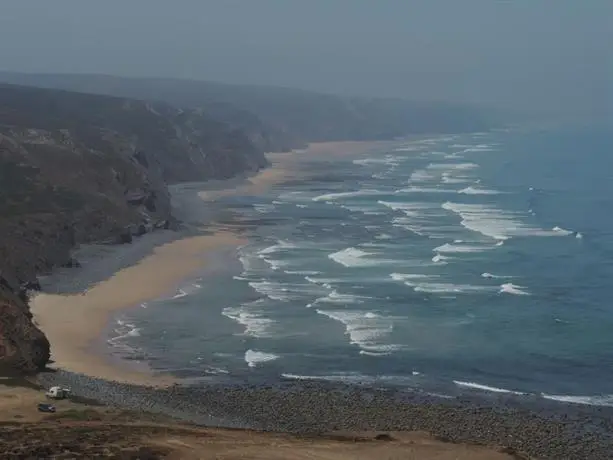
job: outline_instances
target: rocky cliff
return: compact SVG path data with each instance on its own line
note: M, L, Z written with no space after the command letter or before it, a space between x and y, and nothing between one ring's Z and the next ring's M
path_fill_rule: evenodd
M36 275L59 265L74 264L70 257L70 249L77 243L95 241L127 243L136 235L173 224L167 183L228 178L241 173L257 170L267 164L262 149L252 142L248 135L235 127L216 121L199 110L183 110L161 103L150 103L128 99L6 85L0 85L0 373L16 370L32 371L45 365L49 357L49 345L43 334L33 325L27 306L26 288L36 287Z

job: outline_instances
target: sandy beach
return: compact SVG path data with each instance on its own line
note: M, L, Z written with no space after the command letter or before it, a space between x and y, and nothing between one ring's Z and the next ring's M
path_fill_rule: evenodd
M55 367L93 376L140 384L172 384L172 378L157 375L153 381L147 373L132 372L122 367L111 365L104 356L95 352L92 342L103 333L114 312L135 306L148 300L160 297L172 291L176 284L207 263L206 251L242 244L241 240L231 233L221 231L211 235L197 236L169 243L154 249L153 253L134 266L121 270L109 279L94 286L81 294L69 295L48 294L42 293L32 299L31 307L36 321L52 343L52 357Z

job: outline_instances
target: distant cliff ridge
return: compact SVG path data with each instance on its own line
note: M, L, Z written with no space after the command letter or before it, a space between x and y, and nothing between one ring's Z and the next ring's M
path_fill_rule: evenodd
M227 178L264 167L266 162L263 150L250 141L248 136L237 128L212 119L198 110L175 108L165 104L45 89L0 85L0 371L20 369L30 371L44 366L49 358L49 345L44 336L31 322L24 286L36 286L36 275L57 266L76 263L70 260L70 249L77 243L94 241L129 242L132 237L159 227L169 227L173 220L167 183Z
M420 133L439 133L483 131L492 127L499 115L472 106L434 102L418 102L386 98L345 97L287 88L245 85L234 85L212 82L154 78L127 78L102 75L70 74L31 74L0 72L0 81L52 88L149 100L160 100L180 107L201 108L214 118L241 129L257 145L267 151L285 150L302 146L307 142L350 140L380 140Z

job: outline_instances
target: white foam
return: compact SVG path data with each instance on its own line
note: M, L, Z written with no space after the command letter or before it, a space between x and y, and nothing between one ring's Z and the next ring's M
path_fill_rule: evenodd
M581 239L583 238L583 234L579 232L577 232L575 236L577 239Z
M227 307L222 310L223 315L241 324L244 328L243 334L257 338L270 337L272 336L270 329L276 322L267 317L257 308L266 303L265 299L260 299L253 302L244 303L239 307Z
M276 322L257 313L243 310L245 309L239 308L228 307L223 310L222 314L245 327L244 334L247 335L258 338L271 337L270 327L274 325Z
M266 255L275 253L280 252L286 250L299 248L300 246L294 243L288 241L278 240L276 244L272 245L261 250L256 254L261 255Z
M285 272L286 274L305 275L311 276L320 274L322 273L318 271L308 270L286 270Z
M247 363L249 367L254 368L261 364L268 362L273 361L279 358L279 355L272 353L257 351L250 349L245 352L245 356L244 358Z
M448 263L445 261L450 259L450 258L446 256L440 255L442 254L437 254L431 259L433 263L444 264Z
M373 383L376 379L371 376L366 375L353 372L349 372L345 373L339 373L327 375L314 376L312 375L301 375L286 373L281 374L283 378L295 380L313 380L336 381L356 383L360 384L367 383Z
M457 193L461 194L474 195L496 195L502 193L498 191L480 188L470 186L458 191Z
M433 252L442 253L476 253L481 252L492 249L492 246L483 246L464 244L460 242L455 244L446 243L433 249Z
M359 159L353 160L353 163L357 165L366 166L373 164L397 165L400 158L396 156L391 155L387 155L382 158L369 158Z
M264 281L253 281L248 283L251 287L259 293L264 295L273 300L282 301L287 301L291 299L291 297L289 294L290 290L283 284L278 282Z
M470 146L464 149L464 152L489 152L497 150L492 146L495 144L479 144L474 146Z
M361 190L349 192L343 192L326 194L322 195L312 198L312 201L332 201L347 198L362 196L374 196L383 195L386 193L376 190L368 190L364 189L366 190Z
M398 190L394 193L456 193L456 190L439 188L433 187L426 187L410 186L410 187Z
M357 310L325 310L317 309L317 313L323 315L340 322L346 327L345 335L349 335L351 344L358 345L362 351L377 353L391 353L403 348L399 345L383 343L392 331L395 318L382 316L374 312L368 312Z
M249 283L250 286L259 293L264 295L273 300L286 302L289 301L298 301L303 300L305 296L319 296L327 294L328 290L323 288L322 286L311 283L284 283L273 281L261 280L263 281L254 281Z
M556 226L552 228L552 231L564 235L569 235L573 233L572 231L564 229L558 226Z
M211 375L226 375L230 373L228 370L221 368L209 366L205 370L204 368L204 373Z
M287 373L283 373L280 375L284 378L294 380L326 380L326 376L314 376L302 375Z
M486 272L485 272L481 274L481 277L491 279L498 279L511 278L508 276L500 275L496 275Z
M403 281L418 279L428 279L434 276L434 277L438 277L438 275L415 274L413 274L393 273L389 275L393 280L398 281Z
M506 240L512 237L519 236L537 236L542 237L564 235L561 232L533 227L520 221L521 214L514 212L501 210L490 205L453 203L448 201L442 204L442 208L460 215L462 219L461 224L468 229L482 234L488 237L499 240Z
M435 294L443 294L447 293L454 294L461 294L476 293L489 291L493 288L487 286L470 285L464 284L442 283L431 283L427 282L423 283L418 283L404 282L409 286L413 287L414 291Z
M350 247L328 255L329 258L337 263L349 268L358 267L370 267L390 263L393 262L388 260L374 259L372 258L375 254L358 249L354 247Z
M320 285L328 285L331 283L339 282L343 280L342 279L336 278L314 278L310 275L304 277L307 282Z
M466 162L464 163L432 163L426 167L432 170L444 170L451 171L456 170L463 171L470 170L478 168L478 164Z
M421 147L417 146L401 146L403 147L398 147L393 150L397 152L402 152L417 151L421 150Z
M543 398L560 402L568 403L585 405L602 406L613 406L613 395L609 395L605 394L601 395L584 396L562 395L553 395L541 393L541 395Z
M516 295L528 295L530 294L522 289L524 289L522 286L516 285L512 283L505 283L500 286L500 292L503 293L511 294Z
M387 356L391 353L387 352L382 352L372 351L360 350L359 354L362 355L370 356L374 357Z
M468 177L462 176L458 176L452 177L451 173L447 172L446 172L442 174L441 179L443 183L448 184L463 184L468 182L472 182L472 179Z
M377 203L389 208L395 211L400 211L404 212L407 216L412 217L417 217L420 210L431 209L433 205L429 203L411 202L391 202L379 200Z
M252 267L251 259L250 257L241 255L240 257L239 255L239 259L243 267L244 271L243 273L246 273L250 271Z
M372 203L366 205L341 205L340 207L349 211L354 212L360 212L367 215L378 215L385 214L377 211L373 208L374 204Z
M521 392L495 387L485 385L473 382L468 382L458 381L454 380L453 382L458 386L463 387L485 391L499 393L512 394L521 395L526 394Z
M170 299L172 300L179 299L193 294L198 291L201 287L199 284L195 283L188 285L182 287L178 289L176 294Z
M179 289L177 294L176 294L170 299L178 299L184 297L188 295L184 290L180 289Z
M352 304L359 304L364 303L364 299L368 299L371 297L360 296L349 294L344 294L334 290L331 293L324 297L319 298L313 303L317 304L322 303L343 304L345 305Z
M116 322L118 327L113 330L118 335L107 340L110 345L114 345L123 339L140 336L141 328L137 327L133 324L121 319L117 319Z
M276 209L274 205L268 204L254 204L253 207L258 213L264 214L269 213L275 210Z
M425 182L430 181L435 179L436 177L424 170L418 170L413 172L410 176L409 181L412 182Z
M272 267L271 268L276 271L288 266L292 265L289 262L280 260L276 260L272 259L261 256L259 257Z

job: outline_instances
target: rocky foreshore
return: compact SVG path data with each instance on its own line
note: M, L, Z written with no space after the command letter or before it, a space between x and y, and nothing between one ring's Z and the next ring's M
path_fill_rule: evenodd
M542 402L520 402L503 399L488 401L470 398L443 399L419 393L387 388L370 388L323 382L281 382L268 385L211 385L199 386L177 385L162 389L137 386L90 378L86 376L58 371L39 375L41 385L61 384L70 387L75 395L93 399L105 404L135 410L161 413L201 425L297 433L303 435L313 435L334 431L427 431L441 439L452 442L465 442L506 447L509 453L543 459L609 459L613 450L613 409Z

